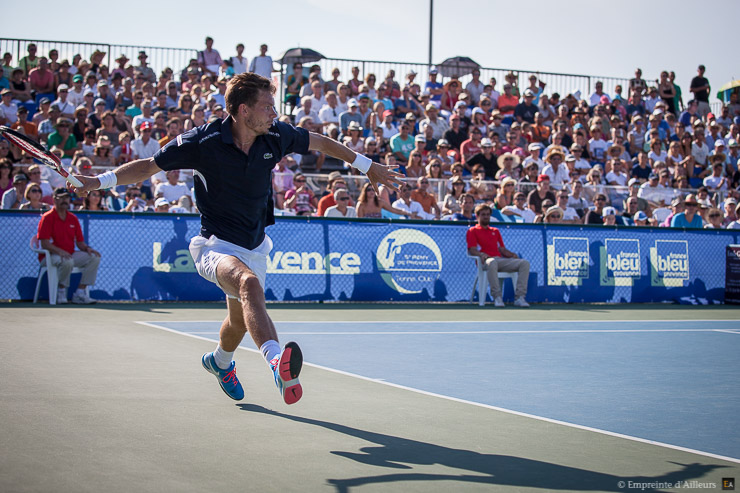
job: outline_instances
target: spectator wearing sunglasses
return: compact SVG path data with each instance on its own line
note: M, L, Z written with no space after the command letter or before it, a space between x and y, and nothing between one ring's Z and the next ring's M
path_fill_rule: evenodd
M703 228L703 220L698 212L699 208L699 204L694 194L690 194L686 196L684 204L685 209L684 212L676 213L671 220L670 226L674 228Z
M517 192L514 196L514 203L503 208L502 213L506 215L517 215L526 223L533 223L536 217L536 213L529 209L526 202L527 196L522 192Z
M594 207L586 213L584 220L584 224L597 224L601 225L604 224L603 214L605 207L607 203L607 198L605 194L598 193L594 198Z
M324 213L324 217L353 218L357 217L356 209L352 206L349 206L350 198L347 188L339 188L334 191L333 195L336 203L337 204L326 209Z

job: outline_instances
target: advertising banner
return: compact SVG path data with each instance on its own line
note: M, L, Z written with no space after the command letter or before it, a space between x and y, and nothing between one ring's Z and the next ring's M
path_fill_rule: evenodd
M396 301L469 302L476 273L475 263L466 254L465 234L469 224L444 221L438 222L345 220L281 217L267 231L275 244L267 259L266 300L271 301ZM538 225L505 223L498 225L507 248L531 263L527 298L530 302L587 303L595 302L618 303L643 302L721 303L740 286L730 281L740 270L731 270L729 245L739 243L735 230L688 230L661 228ZM102 253L101 268L91 295L99 300L164 300L203 301L224 299L219 288L198 276L188 249L189 240L200 232L199 216L166 214L78 213L88 243ZM38 226L38 213L0 213L0 225L5 233L0 240L2 276L0 299L33 299L39 265L28 245ZM509 283L505 284L504 299L511 300L514 294ZM43 282L40 299L47 299L47 286Z
M727 245L726 250L725 293L724 302L728 304L740 304L740 245Z

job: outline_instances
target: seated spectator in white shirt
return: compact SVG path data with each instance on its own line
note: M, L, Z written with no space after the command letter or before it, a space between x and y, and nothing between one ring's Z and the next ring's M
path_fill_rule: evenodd
M556 188L560 188L564 184L569 182L569 171L567 166L564 162L565 156L564 152L554 146L548 153L545 159L547 165L543 168L542 173L550 178L550 184Z
M514 215L520 216L525 223L533 223L535 219L536 215L534 212L527 208L527 202L526 204L527 196L522 192L517 192L514 196L514 204L507 206L502 209L502 213L509 216Z
M718 155L711 156L709 160L713 162L712 168L713 172L712 175L705 177L702 184L708 189L712 191L721 190L727 190L728 186L728 178L722 176L724 166L725 156L724 154L716 154Z
M324 217L333 217L356 218L357 216L355 207L349 205L350 197L347 189L343 188L338 188L333 193L336 205L327 208L324 213Z
M393 122L393 112L390 110L385 110L382 115L383 120L378 126L383 132L383 138L387 141L394 136L399 133L397 126Z
M306 117L310 117L313 122L320 122L319 113L313 107L312 96L304 96L301 100L301 107L295 111L295 122L300 122L302 118Z
M339 125L339 116L341 112L339 111L338 106L337 93L331 91L326 94L326 104L318 111L319 120L326 131L331 123Z
M659 183L659 177L657 173L653 172L649 175L647 182L642 184L638 193L638 197L642 198L648 201L656 204L665 203L666 199L665 187Z
M572 207L569 207L568 204L570 197L567 189L557 191L557 199L556 206L562 210L562 216L561 223L576 223L580 224L582 221L576 210Z
M401 188L399 194L400 198L392 203L392 207L402 210L408 214L408 218L413 219L434 219L436 215L426 213L420 203L412 200L411 197L412 187L405 183Z
M620 159L613 159L612 162L612 171L606 174L606 179L607 183L611 186L627 186L629 178L627 174L624 169L624 162Z
M152 123L144 121L140 126L140 137L136 139L130 144L133 152L133 159L135 160L153 157L154 155L160 148L158 141L151 138L152 127Z
M185 183L179 182L180 172L179 170L166 171L166 181L160 183L156 186L155 193L156 198L164 197L169 203L177 202L184 195L190 196L190 191Z
M542 144L536 142L528 144L528 150L530 154L522 162L522 167L525 169L529 167L529 164L533 162L537 164L538 168L538 176L546 166L546 164L540 157L540 151L543 147Z

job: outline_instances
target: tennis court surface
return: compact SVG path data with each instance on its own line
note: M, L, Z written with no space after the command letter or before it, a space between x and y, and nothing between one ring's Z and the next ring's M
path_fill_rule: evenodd
M457 305L270 305L282 342L295 339L302 347L306 361L301 378L305 397L295 406L284 406L265 363L249 339L236 354L237 371L247 393L243 402L230 401L200 365L201 354L214 349L225 308L220 304L99 305L83 308L19 304L0 307L0 335L5 343L0 386L3 439L0 463L0 491L195 491L227 489L241 491L671 491L722 491L723 480L740 476L740 310L725 307L544 305L527 310L483 308Z

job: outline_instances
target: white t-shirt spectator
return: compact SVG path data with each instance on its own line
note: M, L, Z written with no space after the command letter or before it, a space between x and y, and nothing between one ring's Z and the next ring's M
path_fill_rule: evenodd
M324 214L324 217L352 218L356 218L357 216L355 207L349 206L347 207L346 214L342 214L340 210L339 210L337 206L332 206L327 208Z
M401 199L397 199L399 200L394 201L392 205L393 207L406 212L410 215L415 213L422 219L435 219L436 217L434 214L428 213L424 210L422 205L418 202L411 200L409 206Z
M6 106L5 104L0 104L0 111L2 112L2 116L6 119L7 125L9 126L18 121L17 112L18 108L16 104L12 103Z
M559 165L557 172L553 169L552 165L548 164L542 170L542 174L545 174L550 177L550 185L558 187L563 184L569 182L569 171L566 165L563 164Z
M703 143L700 148L695 141L692 145L692 149L691 154L696 162L697 163L703 165L707 164L707 159L710 153L710 150L706 143Z
M585 170L587 171L591 169L591 166L587 159L580 158L575 161L574 169L579 170Z
M573 207L566 207L564 210L563 217L562 219L567 221L575 219L579 219L579 215Z
M533 223L536 216L534 212L529 209L521 209L515 206L507 206L502 209L502 212L511 212L519 216L523 219L525 223Z
M247 72L248 61L247 57L242 57L241 62L237 56L231 56L231 60L235 74L239 74Z
M723 178L722 176L716 177L711 175L704 178L703 183L704 186L711 190L716 190ZM725 181L719 189L720 190L727 190L727 181L725 178Z
M662 185L659 184L655 187L650 187L649 182L642 184L638 193L638 197L657 203L664 202L669 204L674 194L672 189L668 189Z
M160 148L158 141L150 138L148 142L145 144L142 139L135 139L131 144L131 146L135 159L144 159L152 157Z
M616 182L618 186L626 186L629 178L625 173L615 173L614 171L610 171L606 176L607 183L611 184L612 182Z
M608 147L607 142L602 139L597 140L592 138L588 144L589 148L589 152L592 158L592 161L604 162L605 158L605 154Z
M249 66L249 71L257 74L269 79L273 78L272 77L273 62L271 57L266 55L267 56L258 56L253 58Z
M140 129L142 123L147 122L154 125L154 117L145 117L141 114L136 116L132 120L132 127L137 135L140 135L141 132Z
M156 196L162 195L169 203L177 201L184 195L190 196L190 191L186 184L181 182L174 185L172 185L168 182L162 182L156 186L155 193Z

